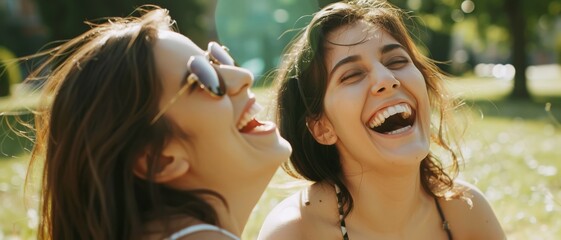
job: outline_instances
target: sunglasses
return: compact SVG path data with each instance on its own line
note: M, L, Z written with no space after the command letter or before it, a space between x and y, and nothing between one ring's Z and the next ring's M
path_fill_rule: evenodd
M222 78L213 65L224 65L235 66L235 62L228 52L228 49L224 46L222 46L215 42L209 42L205 56L191 56L187 63L188 72L184 82L184 84L174 97L170 100L152 120L150 124L154 124L169 108L172 104L194 84L196 84L206 92L213 97L221 97L225 95L226 91L226 86Z

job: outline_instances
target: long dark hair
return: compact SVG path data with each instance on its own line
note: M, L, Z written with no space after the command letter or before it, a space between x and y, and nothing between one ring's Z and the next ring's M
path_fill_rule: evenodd
M343 181L342 169L337 148L333 145L323 145L316 142L306 126L307 119L318 120L324 113L324 99L327 86L327 70L325 64L325 46L327 34L342 26L349 25L361 20L369 22L387 32L405 47L415 65L421 72L426 82L432 110L439 118L431 123L436 131L431 132L431 141L449 153L451 157L451 166L448 173L444 171L441 163L432 152L422 160L420 168L421 183L425 191L435 197L442 197L445 192L454 189L453 178L458 174L458 161L461 156L459 149L453 149L454 139L448 136L450 111L457 105L456 101L447 94L442 84L443 74L433 61L420 53L405 26L403 19L406 15L399 9L384 1L359 0L346 3L336 3L327 6L315 14L311 21L293 40L285 52L282 64L274 80L279 82L276 114L282 136L292 144L293 150L290 161L281 167L290 175L297 178L303 178L316 182L325 181L340 186L346 217L353 207L353 200Z
M27 81L44 82L42 100L36 112L36 143L32 153L31 167L44 160L41 190L41 217L38 235L39 239L128 239L137 238L146 233L142 225L149 221L167 219L172 215L189 216L211 224L218 224L217 215L213 208L200 198L200 193L216 194L203 190L187 192L174 190L157 184L152 181L158 158L167 141L178 132L175 126L164 118L152 125L150 120L158 113L162 87L155 65L153 49L159 31L176 29L166 10L155 6L143 6L136 11L142 16L110 19L105 23L93 25L91 30L53 49L36 55L47 59ZM133 164L141 155L148 154L149 173L147 179L140 179L133 174Z

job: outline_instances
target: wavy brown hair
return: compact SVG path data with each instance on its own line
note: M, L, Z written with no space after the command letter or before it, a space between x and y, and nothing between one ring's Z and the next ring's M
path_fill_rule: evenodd
M159 110L159 103L162 92L162 85L157 73L153 49L159 30L176 30L167 10L152 6L144 6L136 10L140 17L112 18L105 23L93 25L91 30L53 49L36 55L46 59L27 81L38 81L43 85L42 101L36 112L36 142L32 154L31 168L44 160L41 189L41 218L38 233L38 239L136 239L146 233L143 224L153 220L169 220L173 215L189 216L211 224L219 224L214 209L200 197L200 193L218 195L204 190L186 192L167 188L152 181L162 149L170 138L181 134L174 124L164 118L152 125L151 121ZM141 155L148 153L149 174L146 180L136 177L133 173L133 165Z
M437 116L432 123L431 141L446 151L451 157L451 164L447 172L432 151L421 161L420 170L421 183L425 191L435 197L442 197L444 193L454 189L453 179L458 174L458 165L461 154L459 150L454 148L455 139L449 135L449 124L451 120L451 112L459 103L447 94L443 86L443 74L432 60L420 53L404 24L405 13L385 1L360 0L346 3L335 3L327 6L315 14L311 21L293 40L285 52L282 63L274 80L278 82L277 110L276 114L282 136L292 144L293 151L289 163L285 163L282 167L291 176L317 182L326 181L340 186L345 217L353 209L353 199L343 181L342 169L337 148L333 145L324 145L317 143L306 127L307 119L319 120L324 113L324 98L328 83L325 61L327 35L340 27L350 25L359 21L366 21L388 33L405 47L413 62L423 75L426 83L432 110Z

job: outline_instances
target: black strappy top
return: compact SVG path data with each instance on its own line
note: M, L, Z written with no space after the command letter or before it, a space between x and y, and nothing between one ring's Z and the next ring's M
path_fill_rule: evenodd
M341 193L340 188L336 185L334 185L336 192L338 208L339 214L341 231L343 236L343 240L349 240L348 234L344 217L344 212L341 197ZM453 240L451 232L449 228L449 225L438 201L436 198L434 198L435 204L442 222L442 227L444 231L445 231L447 235L449 240Z

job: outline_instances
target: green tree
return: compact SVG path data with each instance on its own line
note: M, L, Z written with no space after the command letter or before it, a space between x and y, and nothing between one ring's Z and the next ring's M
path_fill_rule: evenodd
M509 96L514 99L530 99L525 72L528 66L528 52L533 43L538 42L536 38L529 38L537 35L537 24L540 19L552 19L561 14L561 0L534 0L530 1L516 0L436 0L432 1L410 0L389 0L393 3L403 8L414 10L414 14L420 16L422 20L438 18L438 24L427 25L434 30L438 31L440 30L449 31L455 22L453 19L455 15L461 15L461 18L466 20L471 19L477 22L480 37L485 37L489 29L503 29L508 33L508 37L510 52L510 60L516 70L514 81L514 88Z
M526 77L525 73L528 66L528 53L530 45L530 41L535 39L529 38L529 36L536 36L539 18L552 18L561 14L561 0L534 0L530 1L516 0L474 0L476 10L472 16L477 18L480 26L493 25L499 26L508 30L510 38L511 60L516 70L514 81L514 87L510 97L514 99L530 99L530 94L528 90Z
M68 0L39 0L37 1L42 20L49 30L50 36L50 40L60 40L73 38L89 29L89 27L83 22L88 21L95 21L107 17L128 16L135 8L144 4L154 4L169 9L171 17L176 20L180 31L187 34L195 43L200 44L206 41L208 36L202 17L205 12L209 1L199 0L183 0L179 1L163 0L154 0L150 1L146 0L84 0L80 1Z

